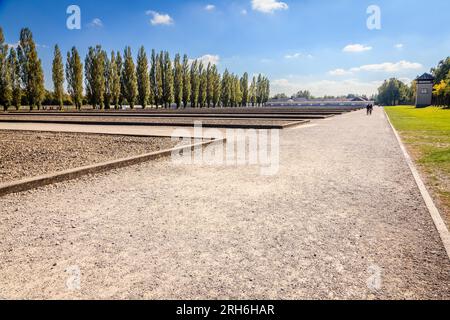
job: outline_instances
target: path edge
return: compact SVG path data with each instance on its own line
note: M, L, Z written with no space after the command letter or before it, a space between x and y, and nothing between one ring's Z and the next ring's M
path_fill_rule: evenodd
M383 108L384 114L399 144L406 161L410 169L424 201L427 207L436 228L443 243L445 249L450 260L450 233L439 211L427 189L411 157L408 152L406 147L403 142L398 132L393 125L385 109Z

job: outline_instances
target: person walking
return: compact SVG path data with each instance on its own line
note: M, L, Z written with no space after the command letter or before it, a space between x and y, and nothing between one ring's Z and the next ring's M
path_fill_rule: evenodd
M372 104L368 104L366 108L367 112L367 116L371 116L373 111L373 106Z

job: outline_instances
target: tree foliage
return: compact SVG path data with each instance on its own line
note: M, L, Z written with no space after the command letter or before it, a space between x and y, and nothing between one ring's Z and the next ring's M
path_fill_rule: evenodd
M409 87L401 81L395 78L393 78L384 81L382 85L378 88L377 103L381 105L395 106L401 104L411 104L412 102L411 88Z
M21 105L22 94L20 78L20 67L17 56L16 50L11 47L8 59L8 64L10 80L12 93L12 99L11 104L18 110Z
M179 54L178 53L175 57L174 62L174 71L173 69L174 77L174 100L176 104L178 110L179 107L180 109L183 99L183 84L184 86L183 77L184 79L183 71L183 67L181 63L181 58Z
M18 53L20 68L20 72L22 84L27 101L27 102L32 110L36 105L39 109L45 94L44 83L44 76L41 61L38 56L35 43L31 31L27 28L23 28L20 33L20 39L18 49Z
M191 97L191 75L190 71L189 60L187 55L184 55L183 60L182 70L183 92L183 98L182 96L183 104L184 108L187 108L189 102Z
M199 65L197 60L196 60L192 62L191 67L191 107L193 108L197 107L199 98L199 88L200 84L199 69Z
M102 49L100 45L95 47L91 47L88 49L88 53L85 60L85 75L86 95L89 102L95 109L98 105L102 109L104 106L104 102L106 86L105 75L105 67L106 53Z
M73 104L77 109L81 109L82 104L83 100L83 65L81 59L77 50L74 46L67 54L66 69L67 90L72 99Z
M450 71L449 71L445 79L436 84L433 89L434 100L434 104L438 106L441 106L450 107Z
M205 107L207 95L207 72L205 67L203 63L201 62L200 61L199 68L199 95L199 105L201 108Z
M122 73L122 81L123 85L122 87L123 91L123 95L127 101L131 109L133 109L136 102L137 94L137 83L136 70L132 55L131 48L127 46L124 51L124 63Z
M59 45L55 45L54 50L54 56L52 66L52 76L54 91L53 90L54 98L58 103L59 107L61 108L63 107L64 91L64 68L62 56L61 52L58 46Z
M5 43L2 29L0 27L0 105L4 107L5 112L10 105L12 100L11 72L10 74L11 70L8 65L8 45Z
M249 73L245 72L240 80L240 84L242 95L242 104L245 108L248 105L249 101L249 79L248 74Z
M172 64L169 53L167 52L163 52L165 53L161 53L163 64L162 62L163 68L162 70L163 74L163 99L164 105L167 109L172 104L174 96L174 84Z
M141 46L137 58L137 77L138 99L139 103L144 109L148 105L150 98L150 79L148 69L149 69L147 56L145 50L143 46Z
M438 84L443 80L445 81L447 78L450 71L450 56L445 59L441 60L436 68L432 68L431 71L432 73L435 78L435 83Z
M437 67L431 70L435 78L435 84L433 89L434 105L441 106L450 107L450 57L447 58L439 62Z
M190 60L187 55L175 54L173 64L169 52L161 51L157 54L153 49L149 63L144 46L139 48L135 65L130 47L125 47L124 53L112 51L109 56L100 45L90 46L83 62L76 47L72 47L67 54L65 64L59 46L55 44L52 63L52 73L53 91L44 88L44 74L31 31L26 28L21 30L18 48L8 48L0 27L0 105L6 110L12 104L18 109L23 102L29 104L30 108L40 107L42 103L61 106L71 104L80 110L85 101L95 108L120 108L126 101L132 109L137 102L145 108L148 104L170 108L174 102L177 107L235 107L251 105L264 105L268 98L270 85L268 79L261 75L254 77L250 86L248 72L242 75L232 74L227 70L221 75L216 65L212 62L206 63L201 60ZM67 83L67 95L64 90L65 79Z

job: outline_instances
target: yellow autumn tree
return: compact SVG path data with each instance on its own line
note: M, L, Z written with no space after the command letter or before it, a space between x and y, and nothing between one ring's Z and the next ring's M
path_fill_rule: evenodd
M450 107L450 80L448 77L447 80L441 80L440 83L436 84L433 88L433 94L435 98L435 104L438 106L445 106Z

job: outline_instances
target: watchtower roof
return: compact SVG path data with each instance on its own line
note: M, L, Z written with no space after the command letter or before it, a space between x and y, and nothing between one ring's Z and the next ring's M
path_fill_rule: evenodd
M434 81L435 77L428 73L424 73L424 74L416 78L416 81Z

